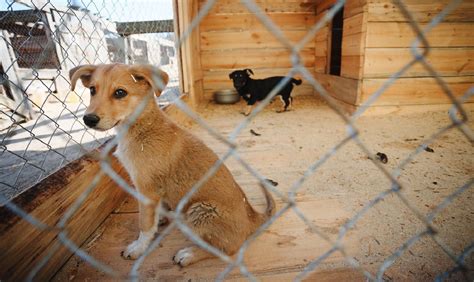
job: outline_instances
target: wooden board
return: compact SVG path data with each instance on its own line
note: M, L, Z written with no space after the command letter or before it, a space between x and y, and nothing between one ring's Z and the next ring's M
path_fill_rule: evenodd
M233 31L250 30L254 31L259 30L268 30L266 26L262 24L258 18L253 14L214 14L210 13L204 18L200 24L200 32L221 31ZM308 30L315 22L315 15L312 13L268 13L267 15L273 23L283 30Z
M337 3L337 0L318 0L316 6L316 14L319 14L324 12L331 8L333 5Z
M312 12L314 11L312 6L306 5L304 4L305 0L270 0L272 1L264 0L255 0L254 2L264 11L267 13L291 13ZM239 1L231 0L218 0L213 6L210 13L215 14L232 14L251 13L247 7ZM199 8L200 10L207 0L199 0Z
M347 35L343 36L342 41L342 56L362 56L364 53L365 47L364 49L365 41L365 33L356 33L358 34Z
M344 24L342 44L341 72L341 76L346 78L361 79L363 76L363 68L365 56L366 33L367 25L366 23L367 13L363 12L344 20Z
M326 73L327 69L327 65L329 50L329 44L328 40L329 32L329 25L328 23L320 29L316 34L315 39L315 55L314 70L319 73ZM325 13L321 13L318 17L324 14Z
M361 79L363 76L363 72L364 56L342 56L341 61L341 77L357 79Z
M70 163L38 184L13 199L13 203L43 223L54 226L71 206L89 186L100 168L99 162L90 156L85 156L75 161ZM57 237L58 231L40 231L5 207L0 207L0 216L2 220L0 227L0 280L22 280L28 275L32 268L38 264L59 241ZM110 213L125 198L125 192L117 186L113 180L104 175L100 180L95 188L71 218L66 225L69 240L80 246L95 230ZM72 254L66 247L61 246L53 255L49 261L40 271L36 277L39 280L48 280L68 259ZM111 156L112 160L111 164L115 171L119 173L125 179L128 175L115 158Z
M202 32L200 35L201 50L218 50L231 49L254 48L282 48L286 46L276 38L274 34L267 30L257 30L247 31L242 31L209 32ZM283 34L290 44L295 45L305 37L308 32L305 30L294 30L290 31L284 31ZM309 41L305 46L309 48L314 47L314 39Z
M179 53L181 57L180 59L183 77L183 87L182 91L190 95L189 102L190 106L194 108L199 107L203 98L202 75L200 51L199 27L196 26L181 46L181 49ZM188 29L192 21L197 14L198 10L198 3L195 1L186 1L184 2L176 2L178 22L178 30L181 35Z
M327 57L328 53L328 42L326 41L319 41L315 43L315 56L318 57Z
M437 83L434 78L400 78L384 92L381 97L374 102L373 105L418 105L441 104L447 104L451 103L448 97ZM463 77L447 77L443 78L455 96L460 97L464 95L468 89L474 85L474 76L465 76ZM386 79L364 79L362 83L361 98L359 104L363 103L365 101L382 86ZM471 97L469 101L474 103L474 97Z
M325 26L321 27L321 29L316 33L315 40L316 42L327 41L329 32L329 26L326 24Z
M368 21L395 22L406 22L408 21L401 12L398 6L394 4L391 0L368 0ZM402 3L404 3L416 22L423 22L425 23L431 21L447 4L451 2L451 0L439 0L435 1L429 0L407 0ZM468 0L462 2L456 9L448 14L443 20L445 22L474 22L474 1Z
M348 18L366 11L366 1L368 0L347 0L345 4L344 5L344 10L343 14L344 18ZM337 1L335 0L320 0L322 1L317 1L316 8L316 14L319 15L325 12L333 6Z
M365 32L367 27L366 20L366 13L361 13L348 18L344 18L343 27L343 35L346 36L360 33Z
M349 18L361 13L366 12L367 12L367 0L347 0L344 6L344 12L343 14L344 18Z
M366 45L368 48L377 47L385 47L389 48L394 47L410 47L416 36L411 27L408 23L390 22L370 22L367 26L367 40ZM470 23L465 22L447 23L442 22L435 27L430 32L425 35L431 47L474 47L474 22ZM420 26L423 30L427 25L426 24Z
M301 220L292 212L288 212L255 241L245 253L245 264L254 275L264 280L277 280L291 281L304 267L308 263L330 249L330 245L318 236L302 226ZM191 243L176 229L165 238L159 248L152 253L144 262L140 269L141 276L151 280L168 281L185 281L197 279L206 281L215 279L217 275L225 269L226 264L216 258L208 259L182 269L172 263L172 258L176 251ZM88 251L97 259L106 263L115 270L124 275L128 274L133 261L125 260L120 257L120 252L125 245L134 239L138 230L136 213L119 213L111 216L106 223L107 228L99 235L95 236L97 239L89 245ZM298 206L303 212L311 214L310 218L317 224L322 224L325 232L337 233L337 229L328 223L344 221L346 214L345 209L332 199L299 199ZM307 279L323 279L317 281L327 281L332 278L345 280L357 278L363 280L363 274L349 268L330 268L332 264L344 264L344 259L340 252L336 252L325 260ZM73 260L56 276L55 281L66 280L72 276L79 281L90 279L95 280L101 280L109 278L87 264L77 263ZM227 278L231 280L240 280L245 279L236 268ZM345 247L348 252L355 249L356 245L352 244ZM325 209L330 207L333 212L328 219Z
M342 44L341 73L341 77L359 79L363 76L363 66L366 30L366 13L360 13L344 19L344 24ZM327 73L329 50L329 27L325 26L316 36L315 51L315 71L319 73Z
M315 57L315 72L325 74L327 70L327 57L325 56L323 57Z
M364 68L364 77L369 78L377 78L388 77L400 69L406 64L411 61L413 57L408 48L366 48ZM471 59L474 58L474 48L432 48L427 58L427 60L441 76L459 76L474 75L474 61ZM417 63L401 76L403 77L416 77L431 76L420 63Z
M203 70L210 70L248 68L287 68L292 67L291 52L285 49L248 49L250 50L240 49L242 50L222 51L202 51L201 56ZM306 67L314 65L314 50L309 49L300 52L302 63Z
M315 78L326 90L330 95L336 99L355 106L357 100L358 94L359 80L330 75L326 74L322 74L316 73Z

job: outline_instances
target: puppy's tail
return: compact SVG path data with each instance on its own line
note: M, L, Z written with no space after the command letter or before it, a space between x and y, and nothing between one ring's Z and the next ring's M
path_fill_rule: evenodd
M296 85L298 85L302 84L302 80L300 79L298 79L292 78L291 81L293 83Z
M260 186L265 197L267 205L266 209L264 213L259 213L255 212L256 216L255 224L254 229L255 230L257 229L269 219L275 213L275 209L276 205L274 200L271 194L263 185L264 184L260 184ZM279 184L269 179L266 180L271 183L273 186L277 186Z
M275 209L276 205L274 199L269 191L265 188L263 184L260 184L263 194L264 193L267 205L267 207L265 213L265 214L267 218L271 217L275 213ZM268 182L274 186L276 186L279 184L278 183L272 180L268 179L267 180Z

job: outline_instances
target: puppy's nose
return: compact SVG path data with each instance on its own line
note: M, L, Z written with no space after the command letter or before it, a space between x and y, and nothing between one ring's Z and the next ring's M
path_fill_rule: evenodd
M83 118L85 124L89 127L91 127L91 128L96 126L100 120L100 117L94 114L86 114Z

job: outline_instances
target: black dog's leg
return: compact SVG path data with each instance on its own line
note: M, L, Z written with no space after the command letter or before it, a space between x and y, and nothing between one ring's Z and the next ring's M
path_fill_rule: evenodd
M291 109L292 99L293 98L289 96L285 96L281 95L283 96L279 96L282 103L282 108L281 110L277 110L277 113L281 113L286 111L290 109Z
M291 99L293 98L289 97L286 97L286 100L284 97L283 101L284 99L284 110L282 111L287 111L290 107L291 109Z
M257 101L257 99L252 95L248 101L247 104L247 106L243 114L246 116L247 116L251 113L253 106Z

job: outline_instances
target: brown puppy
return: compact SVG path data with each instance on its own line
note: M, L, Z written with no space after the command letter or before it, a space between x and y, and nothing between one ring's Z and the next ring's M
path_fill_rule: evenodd
M130 117L146 96L150 97L144 109L119 142L116 151L117 156L128 172L136 189L151 200L153 204L145 205L139 201L139 238L128 246L122 254L125 258L135 259L142 255L153 239L157 230L159 204L165 204L174 210L181 199L190 189L218 160L216 154L194 136L171 121L158 107L153 96L160 94L168 80L168 74L152 66L130 66L119 64L110 65L83 65L70 70L71 86L73 90L78 79L91 91L91 100L84 117L85 124L97 130L107 130L116 126L121 127ZM264 215L256 212L248 202L244 193L225 166L221 166L218 170L190 199L183 211L187 223L203 240L230 255L236 252L244 241L250 235L273 214L275 205L274 201L270 194L264 189L267 202L267 209ZM175 263L185 266L212 255L193 246L178 251L174 258Z

